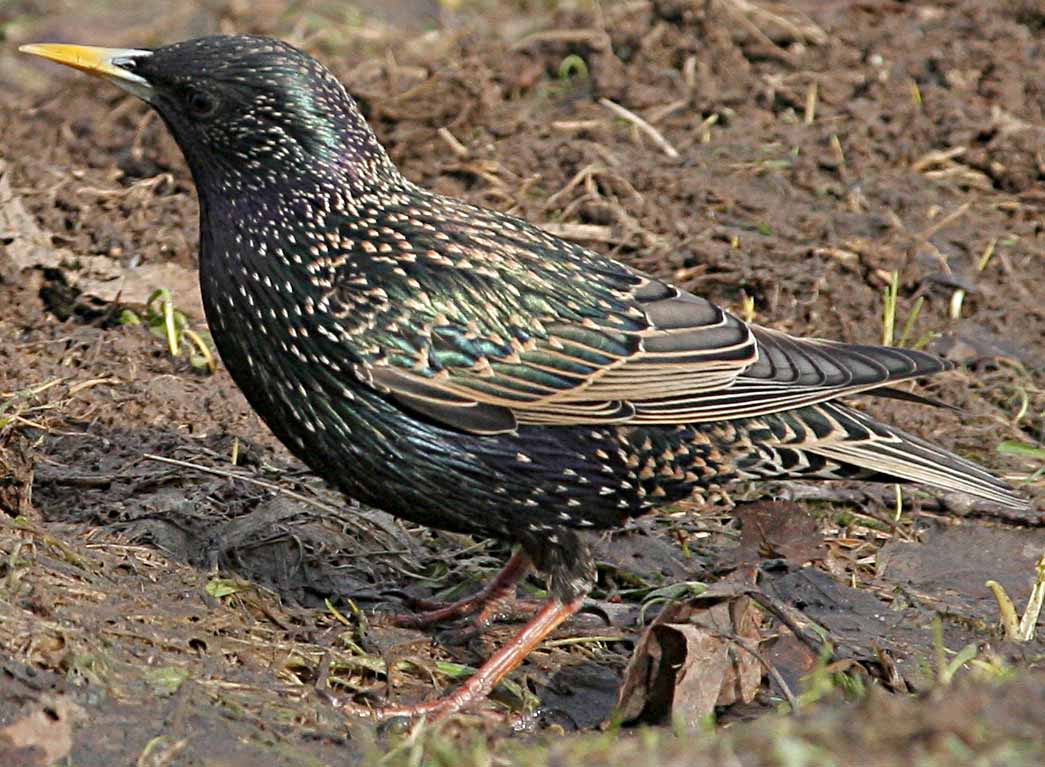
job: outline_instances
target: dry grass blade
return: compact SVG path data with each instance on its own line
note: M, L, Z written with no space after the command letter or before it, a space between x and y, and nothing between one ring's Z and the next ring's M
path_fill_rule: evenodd
M829 38L825 30L803 14L786 4L773 4L764 7L748 0L717 0L722 4L734 11L743 18L748 18L755 24L761 24L769 27L771 31L796 41L820 45L827 43ZM769 40L771 36L759 27L759 31Z
M549 233L562 238L579 242L597 242L611 244L620 241L614 236L612 227L597 225L545 222L540 227Z
M943 150L933 150L925 154L912 164L912 170L916 172L922 172L933 166L944 166L951 160L962 155L967 151L967 147L963 146L958 146Z
M610 42L609 36L602 31L587 29L558 29L532 33L514 43L511 47L512 50L523 50L542 43L586 43L597 49L603 49L609 46Z
M467 158L470 153L467 147L458 140L448 128L444 126L438 129L437 133L443 141L444 141L454 154L463 159Z
M664 137L660 132L644 119L622 106L606 98L600 98L598 102L618 116L634 125L654 142L668 157L675 159L679 157L679 153Z

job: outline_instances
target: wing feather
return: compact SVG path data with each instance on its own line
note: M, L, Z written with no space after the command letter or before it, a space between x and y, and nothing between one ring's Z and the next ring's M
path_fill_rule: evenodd
M524 424L678 424L748 417L822 402L945 369L944 363L920 352L801 339L747 323L717 305L575 245L558 240L527 223L459 203L439 203L439 227L424 227L424 192L400 213L386 218L387 228L412 250L401 258L354 251L341 265L326 299L330 313L344 318L340 332L350 334L360 358L350 362L363 379L408 408L449 427L479 433L500 433Z
M548 324L549 336L530 344L531 349L482 358L481 364L456 368L438 376L396 368L382 368L374 382L403 399L404 404L453 426L484 434L514 429L517 424L597 424L601 423L680 424L751 417L814 404L946 369L947 364L927 354L900 349L845 344L817 339L798 339L776 330L749 325L708 301L646 277L631 294L634 305L644 312L647 327L630 333L590 325Z

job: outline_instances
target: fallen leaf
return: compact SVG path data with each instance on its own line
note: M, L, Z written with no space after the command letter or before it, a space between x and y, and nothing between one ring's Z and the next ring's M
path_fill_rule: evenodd
M196 271L172 262L145 263L132 269L121 269L118 274L110 275L106 278L84 278L76 281L76 285L86 294L110 303L119 299L121 304L145 304L158 286L168 289L178 310L198 320L204 317L198 277Z
M740 520L742 528L740 545L735 557L738 564L754 564L763 558L783 558L797 565L824 559L826 550L818 522L799 505L788 501L749 503L738 507L734 513Z
M762 571L761 586L769 596L799 611L806 621L814 621L832 646L834 659L853 659L865 664L878 664L880 653L884 651L892 655L906 678L932 643L931 621L932 614L914 607L903 608L883 601L869 591L851 588L830 575L816 568L803 568L787 571Z
M989 622L998 620L997 602L984 582L991 579L1001 583L1017 605L1022 606L1029 596L1037 563L1045 546L1045 531L1030 529L1020 529L953 522L933 522L926 527L920 543L893 539L884 545L878 556L879 580L902 589L908 595L930 609Z
M56 267L64 260L72 260L72 252L54 246L48 233L40 228L34 216L26 210L20 197L12 190L6 163L0 160L0 243L4 244L0 252L0 276L7 277L16 276L21 270L32 267Z
M724 617L723 634L714 634L718 638L728 638L725 649L730 660L716 705L724 706L739 702L747 703L754 699L762 679L763 669L761 662L750 650L757 648L762 638L760 630L763 614L758 605L746 596L728 603L728 613L715 614L715 608L707 612L707 616Z
M701 627L684 624L666 624L653 628L655 646L659 646L660 654L656 668L657 679L653 689L655 696L651 699L660 711L657 719L682 722L688 727L697 727L713 710L725 689L729 665L726 643L718 636ZM650 713L648 704L643 713Z
M731 593L729 588L711 589L699 596L667 606L645 631L626 670L619 694L614 718L626 722L679 722L688 727L696 727L719 706L727 706L739 701L750 702L759 688L763 671L760 661L748 650L756 648L760 640L761 611L749 597L743 594L744 586Z
M170 289L179 310L198 319L204 316L196 271L170 262L147 263L134 268L127 268L117 259L99 255L78 255L67 249L54 246L50 233L40 227L36 219L25 207L20 197L12 191L6 164L0 159L0 245L0 278L15 280L24 269L42 268L59 270L68 285L73 286L86 295L110 304L118 299L125 304L145 304L157 286Z
M67 756L72 748L72 721L83 717L80 707L63 697L48 698L44 697L37 703L37 707L28 714L0 730L0 763L6 767L46 767Z
M765 652L765 656L769 663L776 669L784 683L794 692L800 690L802 678L814 670L818 659L817 654L811 649L807 643L802 641L785 626L780 626L778 630L779 636ZM777 689L778 693L783 694L784 690Z

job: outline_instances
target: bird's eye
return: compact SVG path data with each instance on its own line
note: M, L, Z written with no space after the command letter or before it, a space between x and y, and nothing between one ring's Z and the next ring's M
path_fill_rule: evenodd
M218 103L217 99L212 95L203 91L195 90L189 92L186 98L186 102L189 113L195 118L200 119L209 117L217 111Z

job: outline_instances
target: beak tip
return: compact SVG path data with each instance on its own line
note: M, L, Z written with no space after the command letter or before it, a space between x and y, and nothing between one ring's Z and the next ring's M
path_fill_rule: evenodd
M123 59L152 55L151 51L139 49L109 48L60 43L31 43L18 46L20 52L36 56L108 79L117 85L147 100L149 93L149 83L139 75L127 68Z

